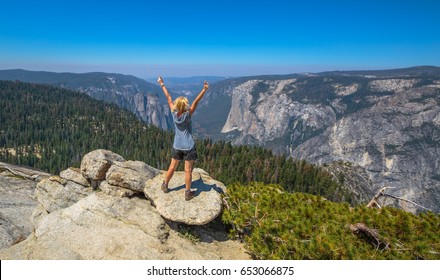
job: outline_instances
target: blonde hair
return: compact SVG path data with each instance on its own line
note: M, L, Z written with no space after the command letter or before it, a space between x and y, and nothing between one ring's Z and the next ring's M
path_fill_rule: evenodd
M176 98L173 105L173 111L177 111L181 113L182 113L189 110L189 102L187 98L182 96L177 98Z

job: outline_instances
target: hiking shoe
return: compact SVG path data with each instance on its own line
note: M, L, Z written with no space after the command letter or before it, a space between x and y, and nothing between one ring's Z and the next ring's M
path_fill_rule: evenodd
M165 183L165 182L164 180L161 186L161 190L165 193L168 193L169 192L169 188L168 187Z
M193 199L195 195L195 191L187 190L185 190L185 200L187 201L192 199L192 197Z

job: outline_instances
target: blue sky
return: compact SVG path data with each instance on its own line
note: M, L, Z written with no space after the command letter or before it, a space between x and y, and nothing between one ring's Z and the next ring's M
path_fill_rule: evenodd
M62 72L85 72L100 71L130 74L140 77L214 75L233 76L359 69L382 69L426 65L440 66L440 1L431 0L405 1L362 1L293 1L247 1L199 1L192 0L182 1L107 1L99 2L78 0L52 1L8 1L2 0L0 14L0 69L18 68Z

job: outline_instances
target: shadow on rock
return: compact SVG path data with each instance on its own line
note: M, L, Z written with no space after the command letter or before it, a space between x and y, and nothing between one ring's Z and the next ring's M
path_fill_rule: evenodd
M221 220L221 217L218 217L211 222L205 225L200 226L196 225L187 225L183 223L175 222L170 220L164 219L165 223L173 230L177 232L181 235L191 240L192 241L208 243L217 242L224 242L229 240L227 227L223 223Z
M201 176L198 180L192 181L191 185L191 189L196 191L195 192L195 196L199 196L202 192L206 192L215 191L221 194L225 193L224 192L222 188L215 184L208 184L204 182L202 177ZM185 189L185 184L172 188L170 188L170 192L177 191L179 191Z

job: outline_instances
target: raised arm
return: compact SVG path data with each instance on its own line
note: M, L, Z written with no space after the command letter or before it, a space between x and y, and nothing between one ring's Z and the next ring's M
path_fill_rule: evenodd
M158 77L157 81L160 85L161 86L164 93L167 99L168 103L169 106L171 111L173 110L173 105L174 107L172 99L164 83L162 77Z
M198 104L203 97L205 93L209 87L209 85L207 81L204 81L204 86L203 88L194 101L190 107L190 114L192 115L194 111L195 111Z

